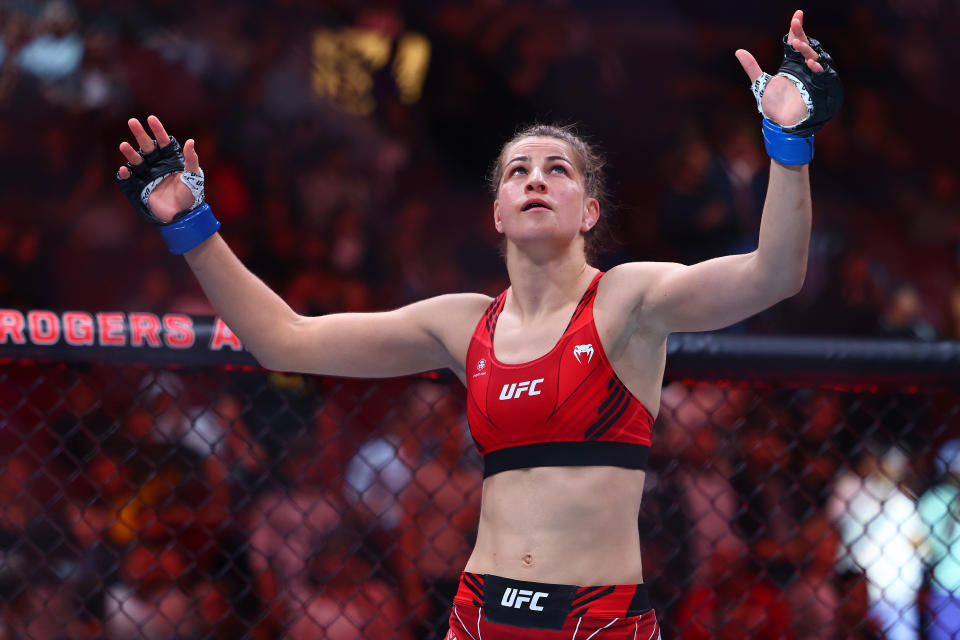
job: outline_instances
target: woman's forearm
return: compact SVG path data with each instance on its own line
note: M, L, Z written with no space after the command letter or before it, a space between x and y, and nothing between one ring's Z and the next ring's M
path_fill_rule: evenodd
M812 209L808 165L787 166L771 161L769 182L761 220L757 253L757 261L765 276L794 294L799 289L805 277L811 229Z
M231 250L218 232L184 255L207 297L216 311L247 348L261 364L271 361L289 327L295 322L298 316L285 302L260 279L247 269Z

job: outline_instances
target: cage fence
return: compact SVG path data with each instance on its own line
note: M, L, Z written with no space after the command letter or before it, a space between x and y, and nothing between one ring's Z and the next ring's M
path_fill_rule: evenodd
M442 638L460 572L470 553L479 516L482 469L465 421L464 393L457 379L436 374L370 382L261 371L217 320L186 317L179 347L144 337L134 344L131 317L113 326L94 321L88 342L69 343L66 320L56 341L12 322L0 327L0 502L0 638ZM960 497L959 345L690 335L673 337L639 521L645 575L665 638L939 638L960 632L949 606L960 589Z

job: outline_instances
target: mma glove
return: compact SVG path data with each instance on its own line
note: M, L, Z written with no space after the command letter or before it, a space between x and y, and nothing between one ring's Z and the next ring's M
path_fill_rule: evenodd
M758 110L764 117L762 127L765 146L770 157L784 165L808 164L814 157L814 133L838 113L843 100L843 90L833 59L823 48L820 42L812 37L808 39L810 46L819 56L817 61L823 68L822 72L814 72L806 65L803 55L789 44L787 35L783 37L784 59L776 75L785 77L797 87L807 107L807 116L793 126L781 126L770 120L762 110L762 97L767 84L774 76L764 73L754 81L751 88L757 102Z
M175 254L180 255L199 245L219 229L220 223L214 216L208 204L204 203L204 176L202 170L195 172L185 170L185 163L182 148L176 139L171 137L168 144L162 148L154 139L154 150L148 153L139 152L144 161L137 165L127 162L126 166L131 174L126 180L117 175L118 186L140 216L158 227L170 251ZM154 216L148 205L149 196L162 181L174 173L179 173L179 178L190 191L194 198L193 206L178 213L170 222L166 223Z

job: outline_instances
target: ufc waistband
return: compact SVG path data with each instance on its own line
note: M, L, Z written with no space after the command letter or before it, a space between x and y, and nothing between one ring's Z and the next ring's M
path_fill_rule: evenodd
M492 623L535 629L560 630L567 620L575 618L628 618L640 615L651 609L646 584L593 586L585 587L514 580L486 574L476 574L463 572L454 603L482 608L484 618Z

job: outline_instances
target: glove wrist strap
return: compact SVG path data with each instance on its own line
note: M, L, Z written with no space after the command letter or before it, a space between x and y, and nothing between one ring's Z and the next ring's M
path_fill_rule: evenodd
M786 132L781 126L776 124L765 117L762 122L762 131L765 145L768 155L774 160L784 165L801 165L810 163L814 156L814 135L800 136Z
M211 236L220 228L221 224L214 216L209 205L205 203L174 222L160 227L160 232L171 253L181 255L194 248Z

